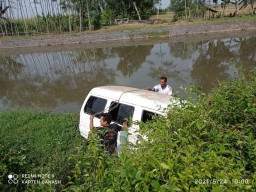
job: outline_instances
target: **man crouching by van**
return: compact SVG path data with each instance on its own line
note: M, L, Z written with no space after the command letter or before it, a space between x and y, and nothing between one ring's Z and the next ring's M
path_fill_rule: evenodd
M122 127L114 123L115 124L110 124L112 120L112 115L108 113L101 113L100 118L100 127L95 127L93 126L93 122L94 116L92 115L90 115L90 122L89 126L91 131L96 128L96 132L99 137L101 146L103 146L107 151L110 156L116 153L117 151L117 143L118 131L122 131L127 129L127 126L126 122L124 122Z

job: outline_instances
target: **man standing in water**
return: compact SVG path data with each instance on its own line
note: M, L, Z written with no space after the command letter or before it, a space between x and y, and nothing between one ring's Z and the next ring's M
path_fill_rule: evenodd
M155 85L153 88L148 88L147 90L156 92L166 94L170 96L172 95L172 90L171 86L167 85L167 78L165 77L160 77L160 84Z

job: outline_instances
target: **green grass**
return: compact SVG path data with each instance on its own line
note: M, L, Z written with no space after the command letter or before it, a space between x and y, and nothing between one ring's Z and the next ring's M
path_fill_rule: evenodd
M247 14L249 15L239 15L235 17L229 17L217 18L211 19L212 22L227 23L227 22L230 23L235 22L250 21L255 21L256 19L256 15L251 15Z
M79 119L78 115L72 114L60 114L22 110L12 110L8 111L0 112L0 154L2 159L0 166L0 183L5 185L7 189L13 185L6 185L7 178L7 174L54 174L54 178L62 181L62 185L67 182L67 175L70 169L69 158L71 155L75 153L77 147L86 142L80 135L78 129ZM21 185L17 188L25 187Z

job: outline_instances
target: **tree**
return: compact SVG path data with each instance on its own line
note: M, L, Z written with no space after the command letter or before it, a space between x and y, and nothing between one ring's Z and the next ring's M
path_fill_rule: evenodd
M106 2L108 6L113 12L113 14L115 18L120 18L139 19L148 19L150 15L151 15L155 12L154 8L155 2L154 0L143 0L145 1L137 0L110 0Z
M223 17L225 15L225 11L226 5L228 5L230 2L230 0L222 0L221 6L223 10L223 15L222 13Z
M245 8L249 5L251 5L251 8L253 12L253 14L256 14L256 8L254 8L254 3L256 3L256 0L240 0L239 3L239 5L243 4L242 5L239 9L240 10Z
M157 5L158 3L157 8L157 20L158 18L159 13L161 2L161 0L158 0Z
M154 8L156 1L154 0L143 0L145 1L137 0L136 1L134 0L132 1L137 3L136 4L136 5L140 13L141 18L144 19L148 19L149 17L150 16L154 14L155 12L155 8Z
M134 1L132 1L133 4L138 16L139 20L141 20L141 17L138 9L136 5L136 2Z
M100 0L70 0L73 6L73 8L78 14L79 12L80 28L81 29L84 22L86 26L87 24L88 29L96 29L100 27L100 19L101 19L100 15L102 11L105 6L104 3L105 5L104 1Z
M231 1L229 2L235 5L235 11L234 16L237 16L238 12L238 7L237 9L238 4L238 0L233 0L235 1Z
M191 0L173 0L171 4L171 9L174 13L175 15L175 19L176 19L184 17L187 19L188 18L202 16L200 17L204 17L205 11L206 11L205 0L197 0L199 1Z

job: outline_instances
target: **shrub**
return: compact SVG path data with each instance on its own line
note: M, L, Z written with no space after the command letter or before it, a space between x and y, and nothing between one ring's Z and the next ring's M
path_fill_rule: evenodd
M24 112L9 111L0 113L0 154L2 158L0 162L1 175L0 184L4 184L7 174L13 173L48 172L55 174L58 179L63 179L63 185L54 186L48 185L19 186L5 184L3 190L50 191L106 191L110 192L129 191L255 191L256 169L256 138L256 74L254 70L245 79L242 75L239 79L220 83L218 87L207 95L196 92L192 89L189 99L179 107L169 108L167 117L157 117L152 121L145 123L140 123L140 133L147 136L146 140L140 139L135 148L130 145L124 146L120 157L113 156L109 157L104 150L99 148L97 139L92 137L87 142L78 135L78 117L70 114L63 115L33 112Z
M219 87L208 95L200 94L196 97L197 101L190 99L180 107L175 107L169 110L167 118L161 117L157 118L153 121L144 124L140 123L141 133L147 136L147 140L141 140L137 145L137 150L132 150L128 148L122 153L120 158L114 158L104 157L103 153L96 154L95 150L88 150L81 158L84 160L74 161L77 170L82 167L82 175L76 170L76 180L81 181L80 185L76 185L76 190L95 191L244 191L254 191L256 175L255 173L256 145L255 137L256 111L256 75L254 71L248 79L242 77L239 79L220 83ZM244 184L238 183L239 180Z

